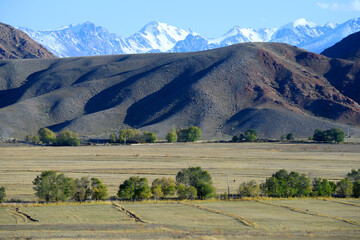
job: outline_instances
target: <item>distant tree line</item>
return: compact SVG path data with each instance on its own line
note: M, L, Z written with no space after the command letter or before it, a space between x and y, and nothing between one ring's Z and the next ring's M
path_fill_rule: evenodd
M51 171L44 171L34 179L33 183L34 187L35 194L38 198L47 202L52 201L65 201L72 200L76 201L81 202L88 200L102 200L107 198L107 188L99 179L95 178L82 177L81 179L67 177L63 174L59 174L55 171L49 170Z
M139 130L135 129L121 129L118 135L114 134L115 133L110 134L109 139L110 137L110 143L120 143L124 144L139 143L156 143L157 139L157 137L155 133L146 131L142 133Z
M42 128L38 131L38 135L27 135L26 137L26 141L31 143L38 144L43 144L57 146L79 146L80 144L80 140L77 134L69 130L64 130L59 133L56 135L54 132L47 128Z
M241 183L238 189L238 193L240 197L253 197L264 196L284 198L293 197L327 197L331 196L342 197L360 197L360 169L356 170L353 170L347 174L345 178L336 183L323 178L315 178L311 181L305 174L300 174L293 171L289 173L284 169L282 169L273 174L271 177L266 179L265 183L257 184L254 180L247 182Z
M330 128L332 129L322 131L321 129L317 129L315 130L313 136L309 139L317 142L332 143L339 143L343 142L345 137L345 133L339 128Z
M233 142L253 142L257 140L257 131L253 129L248 129L245 133L241 133L238 135L234 135L232 139Z

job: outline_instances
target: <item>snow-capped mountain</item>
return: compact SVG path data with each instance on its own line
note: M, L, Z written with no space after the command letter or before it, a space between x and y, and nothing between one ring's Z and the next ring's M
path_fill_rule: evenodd
M222 47L244 42L281 42L297 46L307 50L319 53L349 35L360 30L360 18L356 18L348 21L342 24L337 24L329 23L323 26L320 26L302 19L296 21L277 28L265 28L259 29L234 27L222 36L214 39L209 39L194 32L178 28L164 23L156 22L151 22L146 25L138 32L129 37L123 37L117 34L111 33L104 28L89 22L81 24L67 26L55 30L41 31L36 31L25 28L19 28L36 41L44 46L59 57L66 57L99 55L159 52L182 52L199 51Z
M110 32L104 28L88 22L81 24L66 26L55 30L41 31L36 31L21 27L18 29L23 31L36 41L44 46L59 57L89 56L96 55L103 55L154 52L166 52L175 46L176 42L184 39L191 32L162 23L154 22L149 23L138 32L127 38L121 36Z

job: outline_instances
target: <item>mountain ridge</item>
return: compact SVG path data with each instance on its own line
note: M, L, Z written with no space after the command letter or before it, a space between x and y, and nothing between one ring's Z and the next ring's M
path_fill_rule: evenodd
M344 37L356 31L360 31L360 18L352 19L342 24L337 24L329 23L322 26L319 26L304 19L299 19L293 22L277 28L262 28L258 29L248 28L242 28L235 26L224 34L224 35L214 39L209 39L190 30L184 30L167 24L154 21L147 24L139 31L128 37L123 37L117 34L111 33L103 27L98 27L94 24L89 22L82 24L72 25L60 28L54 31L36 31L25 28L18 28L25 32L35 40L46 47L59 57L89 56L98 55L166 52L176 52L199 51L227 46L234 44L245 42L281 42L297 46L307 50L319 53L339 41Z
M159 53L65 58L49 60L32 60L0 61L0 132L19 137L36 133L40 127L48 127L56 131L69 129L87 137L98 136L107 137L110 132L117 132L120 128L131 127L154 132L163 138L172 127L179 128L195 125L201 128L205 139L229 136L245 131L249 128L257 129L261 137L278 139L282 133L294 132L298 137L309 137L316 128L340 127L354 135L360 136L360 99L350 84L357 84L360 65L350 61L330 58L281 43L244 43L200 52L182 53Z

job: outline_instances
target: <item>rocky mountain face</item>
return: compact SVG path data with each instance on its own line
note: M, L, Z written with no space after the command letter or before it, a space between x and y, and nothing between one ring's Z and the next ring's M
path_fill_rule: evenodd
M129 127L152 131L162 137L172 128L186 127L193 125L201 127L205 139L216 137L232 136L251 128L256 129L262 137L279 139L281 134L292 132L299 137L309 137L316 128L326 129L332 127L340 127L354 135L360 136L360 98L358 92L360 69L359 63L347 60L329 58L282 43L243 43L207 51L186 53L157 53L85 57L71 58L0 61L0 133L21 138L30 133L34 134L42 127L48 127L56 131L69 128L83 136L105 136L124 127Z
M339 25L331 23L321 26L308 22L304 19L300 19L292 23L287 24L279 28L268 28L258 29L234 27L221 37L213 39L209 39L194 32L174 27L164 23L155 22L151 22L145 26L138 32L129 37L123 37L119 35L108 32L105 28L96 26L92 23L88 22L81 24L68 26L52 31L36 31L24 28L18 28L25 32L33 39L46 47L57 56L62 57L87 56L100 55L142 53L171 52L184 52L199 51L217 48L245 42L281 42L300 47L309 51L319 53L349 35L360 30L360 18L356 18Z
M0 22L0 59L13 59L36 58L57 58L53 54L33 40L27 35L21 31L18 30L9 25L4 24Z

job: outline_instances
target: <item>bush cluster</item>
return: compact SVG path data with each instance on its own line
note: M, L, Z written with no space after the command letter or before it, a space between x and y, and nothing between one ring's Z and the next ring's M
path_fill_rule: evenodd
M238 135L234 135L232 139L233 142L253 142L257 140L257 131L253 129L249 129L244 133L245 134L241 133Z
M71 199L80 202L91 199L94 200L99 200L106 199L107 195L107 188L99 179L95 178L82 177L81 179L75 179L67 177L63 174L59 174L55 171L49 170L43 172L35 178L33 182L35 194L38 198L47 202L52 201L66 201Z
M80 144L80 140L77 134L69 130L67 130L61 131L57 136L54 132L47 128L42 128L38 131L38 135L27 135L26 137L26 141L31 143L38 144L43 144L57 146L79 146Z
M176 194L179 199L204 199L212 197L215 193L215 189L212 184L211 176L208 172L203 170L199 167L190 167L190 168L179 171L176 176L176 182L171 178L162 177L154 180L149 188L147 178L131 177L120 184L117 196L121 199L136 200L148 199L152 197L156 199L164 198L173 196Z
M157 137L155 133L146 131L143 133L140 131L136 129L121 129L117 137L114 133L110 134L110 143L120 143L124 144L139 143L154 143L157 141Z
M177 129L178 130L173 129L169 132L167 133L166 138L166 139L168 143L181 142L194 142L202 138L202 130L195 126L190 126L192 127Z
M310 178L305 175L293 171L289 173L284 169L282 169L273 174L271 177L266 179L265 183L259 185L254 180L240 184L238 191L239 197L256 197L260 195L264 196L285 198L292 197L327 197L331 196L342 197L360 197L360 170L353 170L347 174L345 178L336 183L326 179L316 178L310 181Z

